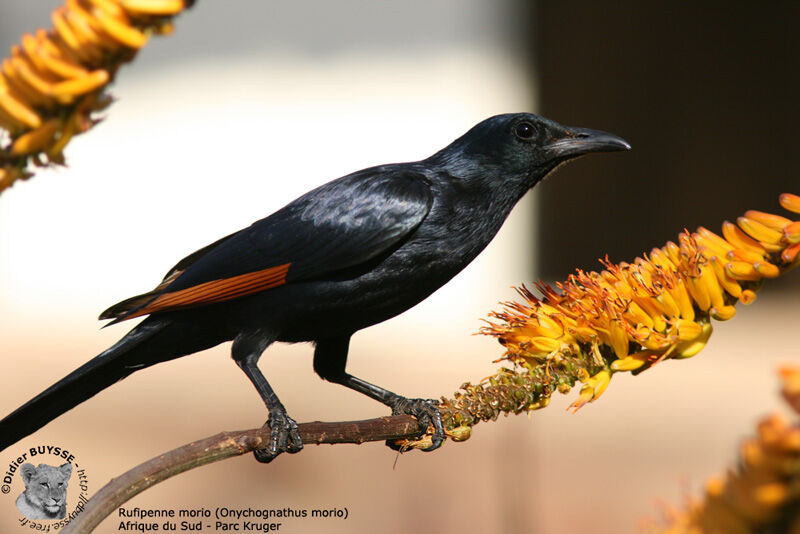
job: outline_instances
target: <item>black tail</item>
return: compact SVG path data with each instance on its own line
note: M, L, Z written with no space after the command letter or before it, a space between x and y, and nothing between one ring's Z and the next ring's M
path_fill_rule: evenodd
M29 435L64 413L137 370L159 361L144 357L140 348L150 344L144 343L164 328L165 322L146 320L132 330L116 344L77 369L47 389L0 421L0 451Z

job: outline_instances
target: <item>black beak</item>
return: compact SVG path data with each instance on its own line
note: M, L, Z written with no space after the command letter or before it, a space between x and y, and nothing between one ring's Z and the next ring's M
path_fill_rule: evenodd
M584 128L571 128L566 128L566 135L548 145L547 149L552 158L570 158L593 152L604 152L628 150L631 148L630 144L620 137L601 131Z

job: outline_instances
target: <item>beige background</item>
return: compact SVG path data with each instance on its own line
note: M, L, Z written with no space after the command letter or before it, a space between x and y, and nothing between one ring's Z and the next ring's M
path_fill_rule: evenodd
M250 15L244 21L216 3L204 2L178 21L176 35L152 42L133 66L123 70L113 92L120 97L104 124L69 146L69 168L40 174L0 197L0 411L7 413L121 337L127 325L98 330L97 314L111 303L150 288L182 255L270 213L312 186L368 165L426 157L490 114L535 108L536 86L508 22L514 15L509 3L433 1L420 22L420 6L369 9L355 1L319 13L320 2L235 3ZM658 517L660 501L675 503L733 463L737 445L762 414L780 408L774 371L778 362L796 359L797 296L766 292L729 324L719 324L708 349L692 360L666 363L638 377L619 376L600 401L571 416L564 410L576 393L555 399L547 410L478 426L471 440L431 454L412 453L399 457L381 444L313 447L264 467L248 456L201 468L161 484L129 502L128 507L159 508L240 507L349 508L349 520L285 520L280 532L438 531L443 532L634 532L642 517ZM61 444L75 452L87 468L92 491L130 467L181 444L225 430L261 425L267 414L251 385L229 358L227 345L140 372L98 395L0 455L0 466L35 444ZM514 213L492 246L457 279L411 312L358 334L353 341L348 371L396 391L411 396L438 396L493 372L503 349L491 339L473 335L488 312L515 295L509 286L533 279L529 257L537 252L533 238L536 191ZM310 345L270 347L261 367L297 421L360 419L385 414L385 408L342 387L321 382L312 372ZM36 16L8 0L1 2L3 38L47 23L47 6ZM19 532L13 501L23 488L18 478L10 495L0 495L0 532ZM97 532L116 533L119 517L109 518ZM552 179L568 180L569 168ZM372 23L351 17L355 10Z

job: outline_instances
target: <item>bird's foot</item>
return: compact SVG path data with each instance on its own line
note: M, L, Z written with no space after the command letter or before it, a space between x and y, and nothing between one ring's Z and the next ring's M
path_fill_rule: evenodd
M413 399L397 396L388 403L392 410L392 415L408 414L416 418L422 431L420 438L417 442L411 442L407 440L387 440L386 445L395 450L403 451L412 446L428 453L440 447L445 437L441 414L437 407L438 401L434 399ZM433 427L433 433L428 435L429 427Z
M292 453L296 453L303 449L303 445L302 440L299 434L299 429L297 423L287 414L285 410L274 410L270 412L268 420L266 424L270 429L270 438L268 446L262 449L258 449L254 450L254 456L259 462L266 463L270 462L283 452Z

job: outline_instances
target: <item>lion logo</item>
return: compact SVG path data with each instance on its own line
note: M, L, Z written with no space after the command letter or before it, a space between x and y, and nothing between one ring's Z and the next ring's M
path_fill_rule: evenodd
M25 463L20 468L21 475L26 487L25 491L16 499L16 507L24 516L30 519L63 519L66 514L66 494L68 481L72 472L72 466L69 462L57 467L41 464L36 467L29 463Z

